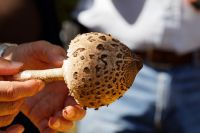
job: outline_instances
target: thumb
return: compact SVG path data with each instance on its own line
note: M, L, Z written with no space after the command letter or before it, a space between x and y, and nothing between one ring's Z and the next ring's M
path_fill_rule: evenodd
M2 58L0 58L0 75L11 75L15 74L19 72L20 68L22 68L23 64L19 62L12 61L6 60Z
M18 124L14 125L13 125L6 129L6 133L23 133L24 129L24 127L22 125Z
M67 56L65 51L62 47L55 45L52 44L48 42L44 41L37 41L39 42L35 42L39 45L39 47L35 47L35 50L33 51L37 51L39 53L38 55L41 60L42 58L42 61L50 65L51 66L57 67L61 67L63 63L63 61L66 57Z

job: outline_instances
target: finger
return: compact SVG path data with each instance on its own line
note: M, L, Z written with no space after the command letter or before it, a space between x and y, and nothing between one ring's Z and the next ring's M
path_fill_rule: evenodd
M3 102L10 101L14 101L25 97L32 96L36 94L38 92L43 88L45 84L40 80L28 80L23 82L13 81L14 82L6 81L0 81L1 86L0 87L0 101L5 101Z
M41 121L40 122L38 127L41 133L56 133L56 131L49 127L48 124L48 120L44 119Z
M10 115L15 114L18 112L19 112L20 107L23 103L24 99L20 99L20 100L8 102L0 102L0 107L1 111L0 112L0 116Z
M46 128L44 132L41 133L58 133L58 132L48 127L49 128Z
M56 67L61 67L64 59L66 58L66 53L64 49L58 46L52 44L46 41L36 41L38 42L34 42L36 47L32 48L38 53L38 58L42 60L42 61L47 63L50 64L54 65Z
M82 119L85 115L86 113L85 109L84 109L77 104L73 97L69 96L68 96L65 103L65 108L63 110L62 114L65 119L70 120L78 120Z
M3 116L0 116L0 127L3 127L8 125L11 124L15 117L18 113L15 113L17 114Z
M58 116L51 117L49 120L49 124L48 122L49 127L57 131L64 132L70 130L73 126L73 122L65 119L63 117L56 115Z
M63 63L64 59L66 59L67 55L66 57L66 52L65 52L63 48L62 50L62 48L58 46L53 46L55 47L53 51L52 50L52 54L48 54L48 56L47 60L48 58L47 62L52 62L55 67L61 67Z
M22 69L23 64L19 62L9 61L2 58L0 58L0 75L13 75L20 71L21 67Z
M6 129L6 133L23 133L24 129L24 127L22 125L18 124L14 125L13 125Z
M68 106L63 109L62 114L62 115L65 119L75 121L83 119L84 115L85 117L86 111L87 110L84 110L81 106L77 105L72 105L74 106Z

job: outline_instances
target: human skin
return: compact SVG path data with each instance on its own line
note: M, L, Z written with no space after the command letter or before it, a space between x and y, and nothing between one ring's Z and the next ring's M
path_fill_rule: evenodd
M42 81L38 80L30 80L22 82L14 81L4 81L3 78L5 75L9 75L16 74L20 70L23 65L22 63L8 61L2 58L0 58L0 127L8 125L11 123L20 110L20 106L22 105L26 97L29 97L34 95L40 91L44 86L44 84ZM7 131L13 130L13 128L16 130L20 130L23 128L18 128L20 127L16 125L16 126L8 128Z
M64 81L59 81L55 82L47 83L42 91L35 95L29 98L26 98L24 102L21 107L21 111L34 123L41 133L55 133L58 131L67 131L73 126L73 122L82 119L85 115L86 111L76 103L74 99L68 95L68 89ZM20 45L16 47L11 47L7 49L4 55L4 59L21 62L24 64L20 70L35 69L46 69L50 68L61 67L63 61L66 57L65 51L60 47L53 45L48 42L44 41L36 41L38 42L33 42Z

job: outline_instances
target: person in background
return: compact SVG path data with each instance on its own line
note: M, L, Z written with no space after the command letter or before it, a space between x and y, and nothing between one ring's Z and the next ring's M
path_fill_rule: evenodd
M128 0L124 1L120 0L81 0L73 15L77 23L85 27L90 31L96 31L110 34L122 41L135 53L144 59L144 66L137 76L132 86L121 99L107 107L101 107L98 111L92 110L88 110L86 118L78 123L78 133L153 133L157 132L172 133L200 133L200 74L200 12L198 0Z
M21 71L29 69L46 69L56 67L61 67L63 61L66 57L65 49L61 48L62 44L59 38L60 25L55 12L55 4L53 0L13 0L0 0L0 78L0 132L6 133L11 132L20 133L22 132L35 133L39 132L44 133L54 133L61 130L63 132L69 130L73 125L74 121L82 119L85 114L85 110L77 104L73 98L68 95L68 89L64 81L54 82L44 84L43 81L38 80L18 81L12 81L9 77Z

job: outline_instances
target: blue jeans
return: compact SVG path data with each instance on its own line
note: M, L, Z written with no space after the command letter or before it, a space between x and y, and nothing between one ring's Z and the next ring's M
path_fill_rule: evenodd
M88 109L86 117L78 123L78 133L153 133L157 132L172 133L200 133L200 66L187 65L175 68L169 69L155 69L146 65L144 66L137 76L134 82L132 87L128 90L122 98L107 107L102 107L97 111L92 109Z

